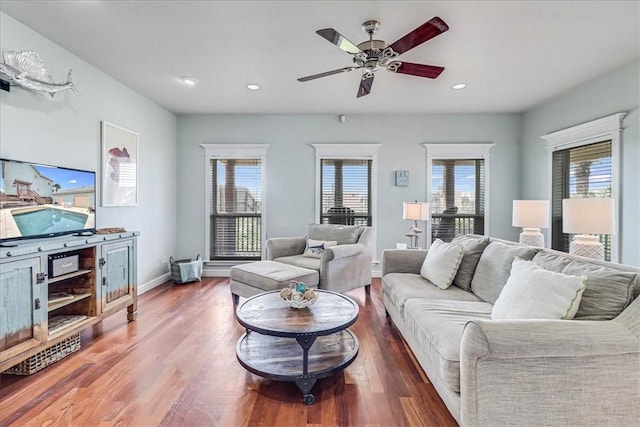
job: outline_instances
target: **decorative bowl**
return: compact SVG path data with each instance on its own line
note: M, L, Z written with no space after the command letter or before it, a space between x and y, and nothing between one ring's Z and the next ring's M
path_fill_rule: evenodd
M291 281L288 288L283 288L280 292L280 297L281 301L290 307L298 309L308 307L314 304L317 299L317 294L312 289L308 288L306 284L302 282Z

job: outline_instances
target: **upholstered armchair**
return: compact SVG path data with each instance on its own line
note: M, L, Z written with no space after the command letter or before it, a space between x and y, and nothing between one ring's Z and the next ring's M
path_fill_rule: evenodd
M374 228L368 227L322 224L310 224L307 236L273 238L266 240L266 259L319 271L319 288L341 293L363 286L369 295L372 272L372 258L374 235Z

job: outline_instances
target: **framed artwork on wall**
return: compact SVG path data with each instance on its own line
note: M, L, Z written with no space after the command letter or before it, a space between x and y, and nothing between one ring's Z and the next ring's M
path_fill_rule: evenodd
M405 187L409 185L409 171L407 170L396 170L395 173L395 185L398 186Z
M102 120L101 133L102 144L101 159L101 190L103 207L136 206L138 202L137 178L138 172L138 133Z

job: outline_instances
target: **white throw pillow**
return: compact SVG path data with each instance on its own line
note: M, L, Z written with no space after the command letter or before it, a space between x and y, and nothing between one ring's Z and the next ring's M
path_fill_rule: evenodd
M572 319L577 312L582 295L585 289L586 276L571 276L546 270L531 261L527 261L516 257L513 262L510 275L492 310L492 319Z
M428 251L420 271L420 275L441 289L447 289L451 284L456 274L461 262L463 255L463 246L450 243L446 243L437 238L431 245Z
M305 250L303 256L315 258L321 258L322 255L325 249L330 247L337 246L337 241L324 241L320 240L308 239L307 245Z

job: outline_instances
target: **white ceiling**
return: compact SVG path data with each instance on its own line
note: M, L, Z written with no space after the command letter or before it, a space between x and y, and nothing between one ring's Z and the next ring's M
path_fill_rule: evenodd
M212 1L111 1L99 0L47 1L1 0L0 9L141 94L176 113L379 113L522 112L585 81L637 59L640 55L640 1ZM377 37L391 43L436 15L442 17L451 30L401 55L400 60L443 66L447 68L437 80L377 71L371 95L356 99L360 70L302 83L296 78L352 65L350 56L314 33L318 29L332 27L356 44L368 38L360 27L365 20L376 19L383 23ZM190 74L201 81L195 88L184 87L177 77ZM449 88L452 84L464 81L469 87L458 92ZM263 88L253 93L245 88L246 83L259 83ZM57 81L67 70L50 70ZM30 46L15 46L16 51Z

